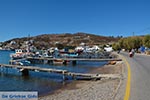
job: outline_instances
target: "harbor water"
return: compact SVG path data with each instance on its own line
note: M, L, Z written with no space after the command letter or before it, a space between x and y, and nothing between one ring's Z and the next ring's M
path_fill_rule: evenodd
M25 76L27 77L21 75L21 72L18 71L20 70L8 68L0 68L0 91L38 91L39 96L40 95L43 95L54 91L62 87L64 84L61 74L57 74L45 72L36 72L30 71L29 74L30 72L29 76ZM96 62L82 61L78 61L76 65L69 64L67 65L61 65L43 64L32 64L32 66L47 68L61 69L71 71L69 72L74 72L85 73L90 71L95 68L100 67L106 64L108 62ZM15 52L11 51L3 50L0 50L0 64L8 64L10 59L10 54ZM65 84L71 83L72 79L68 77L70 79L64 82L67 83Z

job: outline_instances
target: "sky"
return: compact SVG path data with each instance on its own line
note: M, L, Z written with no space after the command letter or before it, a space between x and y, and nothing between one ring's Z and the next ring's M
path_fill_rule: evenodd
M2 42L14 38L27 37L28 35L33 36L44 34L61 33L70 33L83 32L88 33L105 36L122 36L143 35L150 33L150 0L0 0L0 41Z

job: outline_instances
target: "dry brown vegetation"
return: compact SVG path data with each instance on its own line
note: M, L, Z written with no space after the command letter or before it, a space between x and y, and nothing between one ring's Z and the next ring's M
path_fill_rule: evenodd
M115 42L119 39L118 38L110 37L101 36L92 34L82 33L78 33L72 34L68 33L64 33L62 34L45 34L32 37L17 38L9 40L3 43L3 46L7 46L11 41L15 41L16 43L15 48L19 48L21 44L22 46L24 42L24 41L33 40L33 45L39 49L44 48L46 49L50 47L57 46L58 46L58 45L63 47L68 46L77 46L81 43L85 43L86 45L90 45L99 44L97 45L104 44L114 42Z

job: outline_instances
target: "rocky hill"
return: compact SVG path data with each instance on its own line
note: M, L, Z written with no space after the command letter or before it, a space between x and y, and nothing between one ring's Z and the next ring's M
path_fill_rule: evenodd
M63 33L65 34L44 34L32 37L17 38L6 41L2 44L2 47L5 48L9 48L13 49L26 47L24 46L28 44L27 40L28 41L30 41L30 45L31 45L37 48L38 49L46 49L52 47L64 47L68 46L72 47L80 45L81 43L85 43L87 45L94 45L94 44L98 45L110 43L114 42L118 40L118 38L110 37L101 36L92 34L82 33L77 33L73 34L67 33Z

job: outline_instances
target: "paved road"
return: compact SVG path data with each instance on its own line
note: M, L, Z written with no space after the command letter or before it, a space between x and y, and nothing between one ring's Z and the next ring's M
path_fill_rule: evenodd
M131 87L130 96L130 100L150 100L150 56L148 56L136 54L135 55L133 58L130 58L127 53L121 53L127 60L129 62L131 69Z

